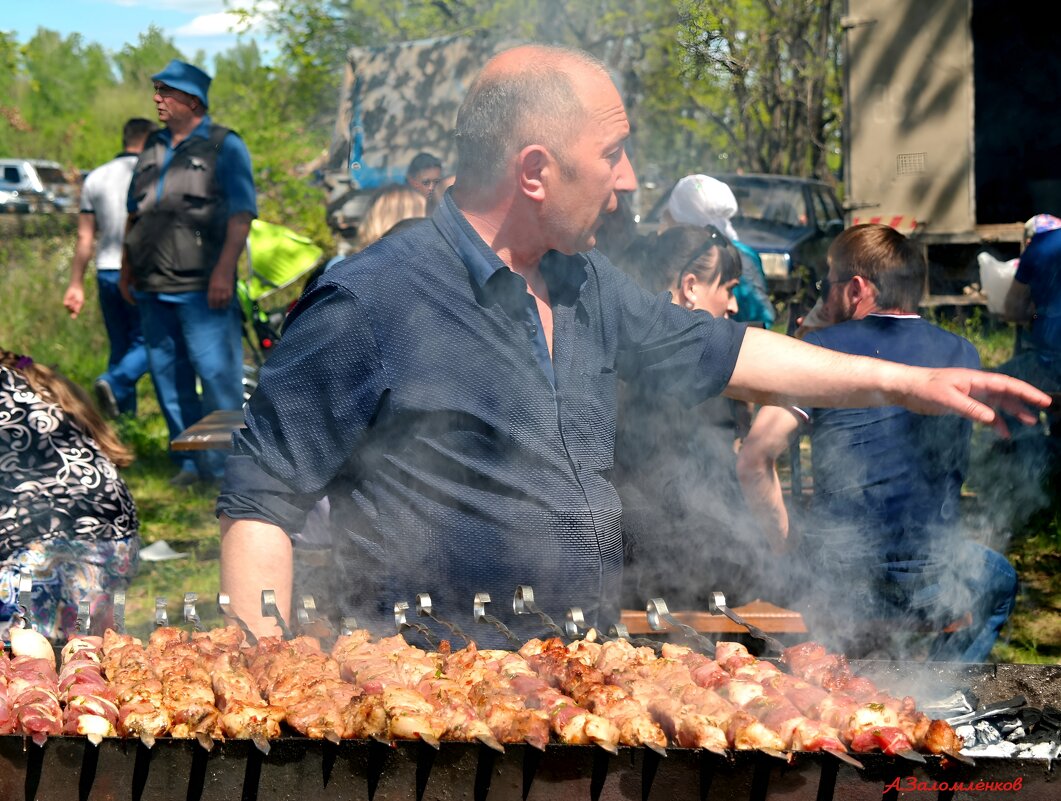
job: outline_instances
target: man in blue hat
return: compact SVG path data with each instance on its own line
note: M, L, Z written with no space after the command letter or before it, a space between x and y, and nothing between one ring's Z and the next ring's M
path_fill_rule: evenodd
M249 152L238 134L212 122L207 112L210 76L193 65L175 59L152 78L158 118L165 127L149 138L134 170L127 203L129 214L122 273L122 293L140 307L151 372L172 440L210 411L242 407L242 361L241 320L235 292L237 262L245 244L252 219L258 214ZM225 455L206 451L198 459L188 454L177 459L180 470L172 482L178 485L221 479ZM197 391L196 377L201 385L202 395Z

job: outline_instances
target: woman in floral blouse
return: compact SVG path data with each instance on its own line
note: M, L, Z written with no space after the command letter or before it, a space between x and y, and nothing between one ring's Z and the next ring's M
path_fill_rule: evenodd
M4 637L19 604L26 607L31 625L53 641L62 642L75 633L78 602L89 600L93 632L98 633L113 622L112 593L126 589L137 568L140 543L136 511L132 497L117 468L129 465L133 457L94 408L84 391L57 372L28 358L0 348L0 629ZM20 574L33 574L32 601L17 596Z

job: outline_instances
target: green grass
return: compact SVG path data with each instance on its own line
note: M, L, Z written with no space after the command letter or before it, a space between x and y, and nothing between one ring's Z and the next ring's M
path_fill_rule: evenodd
M123 473L137 504L145 546L162 539L189 557L165 562L143 562L128 594L127 624L134 633L145 636L153 624L156 597L166 598L170 621L181 619L184 592L198 593L197 612L208 627L220 622L214 603L219 583L218 557L219 547L213 493L202 488L175 488L167 484L175 469L167 454L167 432L147 377L139 386L140 416L120 419L118 426L122 439L134 449L138 460ZM985 521L983 531L999 531L1003 541L989 543L1005 550L1021 576L1022 590L1018 606L993 656L1004 662L1056 662L1061 660L1061 509L1056 492L1046 496L1046 481L1016 480L992 449L993 435L978 428L974 437L973 457L966 493L970 514L981 514ZM71 321L61 305L73 249L73 226L68 224L61 232L43 230L43 236L5 236L0 228L0 294L6 302L0 338L6 348L32 354L37 360L54 365L87 388L106 365L107 342L99 315L91 272L87 283L85 311L77 321ZM984 366L993 367L1008 358L1014 343L1014 330L975 311L963 317L936 320L943 326L969 337L979 349ZM1017 499L1023 516L998 516L1000 491L1011 502L1015 486L1027 491Z

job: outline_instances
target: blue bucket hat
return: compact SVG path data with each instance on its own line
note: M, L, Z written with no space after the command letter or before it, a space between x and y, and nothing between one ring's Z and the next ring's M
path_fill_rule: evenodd
M198 98L204 107L208 107L208 91L212 78L199 68L174 58L161 72L151 76L152 81L157 81L170 87L187 93Z

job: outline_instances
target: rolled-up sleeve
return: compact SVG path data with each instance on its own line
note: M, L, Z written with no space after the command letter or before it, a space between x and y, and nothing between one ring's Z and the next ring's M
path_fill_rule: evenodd
M277 346L262 369L259 384L246 409L246 428L233 434L233 454L229 458L216 512L234 518L255 518L277 525L289 533L300 531L306 514L356 448L378 410L387 389L385 372L369 319L358 300L346 290L326 282L318 285L293 311Z
M610 285L615 287L615 299L621 323L618 367L621 377L647 382L691 405L722 393L732 376L747 326L724 318L715 318L706 312L688 310L672 302L668 292L653 296L616 268L612 268L616 275Z

